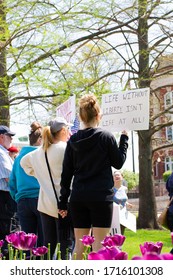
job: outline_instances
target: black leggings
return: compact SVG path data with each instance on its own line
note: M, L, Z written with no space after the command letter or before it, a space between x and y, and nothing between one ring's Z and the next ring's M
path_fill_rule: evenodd
M48 243L50 243L51 257L52 259L58 242L59 243L60 243L61 256L62 260L65 260L70 257L71 253L72 253L72 249L74 245L73 242L74 242L73 237L73 236L68 237L62 234L62 232L60 235L60 232L58 218L55 218L50 216L43 213L40 213L41 217L43 232L43 242L45 246L48 246ZM67 251L68 248L68 257L66 252Z
M87 228L96 227L107 228L111 227L113 208L113 202L109 201L103 201L105 202L99 201L93 201L89 202L84 201L80 202L76 201L71 201L70 204L71 215L74 228Z

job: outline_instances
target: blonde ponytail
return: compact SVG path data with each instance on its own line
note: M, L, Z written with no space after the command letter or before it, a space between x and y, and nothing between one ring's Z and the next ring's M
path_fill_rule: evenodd
M53 138L52 134L50 130L50 126L47 126L43 128L42 136L43 146L43 150L46 151L47 151L47 150L52 143L53 145Z

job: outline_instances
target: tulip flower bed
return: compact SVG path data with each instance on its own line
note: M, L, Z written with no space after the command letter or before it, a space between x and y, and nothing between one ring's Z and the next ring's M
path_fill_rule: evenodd
M128 254L125 252L121 251L120 246L121 248L125 240L125 236L118 234L117 234L113 236L106 236L102 242L103 248L102 248L96 252L90 252L87 254L85 254L86 251L88 252L90 250L85 250L84 254L84 259L89 260L128 260ZM144 244L139 244L141 254L140 256L136 256L132 257L132 260L173 260L173 254L169 253L161 253L162 248L164 243L160 242L144 242ZM91 246L94 241L94 237L92 240L91 237L84 236L82 240L81 240L85 247L91 247ZM173 233L171 233L172 244L173 242Z
M39 257L40 259L44 259L44 255L46 254L50 256L49 252L50 250L51 249L44 246L35 248L35 245L37 241L37 237L36 235L32 233L26 234L26 233L22 231L17 231L19 232L12 233L6 236L6 240L8 243L8 248L9 260L18 260L27 259L26 256L26 251L30 251L29 253L30 257L28 258L33 260L37 258L35 257ZM0 240L0 249L0 251L2 247L4 243L4 240ZM1 252L1 250L0 252L0 258L1 260L5 259Z
M26 256L26 251L29 251L29 259L32 260L38 259L45 260L50 260L50 246L46 247L45 246L39 247L35 247L37 240L37 236L31 233L27 234L22 231L17 231L19 232L12 233L6 236L6 240L8 243L9 260L22 260L28 259ZM83 259L86 260L128 260L128 256L127 252L123 252L121 249L126 237L120 234L116 234L112 236L106 236L102 242L102 248L96 252L93 252L91 249L93 244L95 240L94 236L84 236L81 240L84 246ZM139 245L140 249L141 255L132 257L131 260L173 260L173 254L169 253L161 253L163 246L163 242L145 242ZM60 244L57 244L57 259L61 260ZM0 250L4 244L4 240L0 240ZM5 261L5 258L0 251L0 259ZM173 244L173 233L171 233L171 239Z

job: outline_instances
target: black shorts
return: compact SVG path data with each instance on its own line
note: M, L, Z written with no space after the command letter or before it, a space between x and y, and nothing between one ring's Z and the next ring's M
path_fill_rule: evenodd
M111 226L113 209L113 202L109 201L101 202L103 201L98 201L94 202L94 201L89 202L81 201L83 202L73 201L70 204L71 215L74 228L89 228L93 227L108 228Z

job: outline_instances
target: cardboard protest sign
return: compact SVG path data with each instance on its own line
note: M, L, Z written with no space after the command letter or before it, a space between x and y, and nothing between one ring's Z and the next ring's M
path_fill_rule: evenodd
M113 235L117 234L121 234L120 225L120 206L118 204L114 203L113 204L113 214L111 227L110 234Z
M126 207L121 208L121 206L115 203L113 203L113 214L111 227L110 234L112 235L117 234L121 234L120 224L124 226L134 232L136 232L136 216L129 211L128 211Z
M124 130L145 130L149 129L149 98L150 92L149 88L143 88L141 89L131 90L123 92L124 91L111 94L102 94L102 102L101 107L103 116L100 125L104 128L110 131L116 132Z
M136 216L129 211L128 211L126 207L123 207L120 211L120 224L124 226L134 232L136 232Z
M75 96L76 95L72 96L66 101L60 105L56 108L56 116L59 117L63 117L65 118L67 122L71 123L75 123L74 122L76 115L75 97Z

